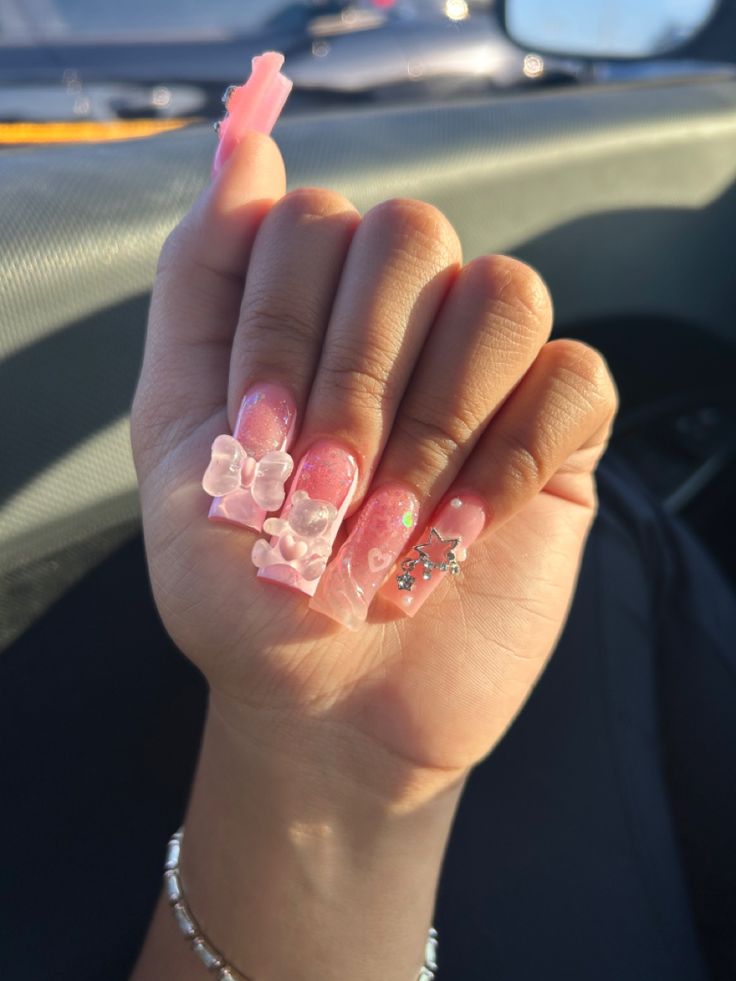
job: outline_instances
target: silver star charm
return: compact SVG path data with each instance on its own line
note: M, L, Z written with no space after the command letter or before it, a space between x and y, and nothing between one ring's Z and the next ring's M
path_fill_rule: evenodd
M399 590L410 591L415 583L415 577L408 571L395 577L398 585Z
M419 560L427 570L434 569L445 571L453 567L456 563L454 551L461 539L453 538L443 539L434 527L432 528L427 542L413 546L420 556ZM439 562L434 561L429 553L431 549L435 555L438 546L442 546L443 556Z

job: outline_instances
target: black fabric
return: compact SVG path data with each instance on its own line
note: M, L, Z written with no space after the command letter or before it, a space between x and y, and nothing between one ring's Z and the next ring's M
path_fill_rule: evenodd
M730 590L697 545L608 464L601 475L601 512L591 537L571 616L554 658L517 722L493 754L475 770L464 793L447 852L435 921L440 932L440 981L589 981L694 981L735 977L736 872L730 834L736 823L736 663L734 652L736 609ZM160 627L149 596L140 541L136 539L84 580L0 658L0 706L3 785L0 976L5 981L122 981L128 976L157 894L165 839L181 818L203 716L204 686L198 674L175 652Z
M592 533L570 618L554 657L519 719L493 754L474 773L464 795L449 848L440 893L437 923L442 938L443 978L524 981L540 978L610 981L686 981L736 978L736 870L731 839L736 822L736 602L728 585L690 535L653 505L624 470L608 462L600 474L601 512Z

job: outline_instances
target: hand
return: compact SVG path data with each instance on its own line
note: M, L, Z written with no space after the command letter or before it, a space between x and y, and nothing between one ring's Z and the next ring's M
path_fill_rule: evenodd
M615 388L600 354L573 340L548 341L552 313L547 291L535 272L509 257L482 257L461 268L460 242L448 221L430 205L412 201L386 201L361 219L349 201L326 190L298 190L284 197L284 168L273 142L256 134L247 139L165 244L154 289L145 359L131 420L150 572L159 612L176 644L205 672L220 712L254 733L277 732L299 753L304 734L339 733L364 747L379 787L389 760L403 768L454 773L469 769L492 749L523 703L552 651L566 614L596 503L594 469L605 447L616 405ZM232 431L242 395L257 381L282 384L293 392L301 422L295 460L320 436L339 440L355 452L361 473L352 513L358 512L371 487L401 480L418 493L422 526L451 487L467 488L485 501L489 521L458 577L447 577L415 618L406 618L379 597L362 629L352 633L312 610L302 594L257 579L249 555L257 534L209 521L201 480L215 435Z

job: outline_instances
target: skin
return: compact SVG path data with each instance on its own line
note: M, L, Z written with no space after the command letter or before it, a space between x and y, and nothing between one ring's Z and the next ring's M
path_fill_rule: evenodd
M173 639L210 682L210 703L202 754L187 816L182 868L189 902L210 938L240 969L259 981L330 979L409 981L418 971L443 854L458 800L470 770L491 751L518 713L554 648L571 600L583 548L596 508L594 470L606 445L616 408L616 390L601 355L574 340L549 340L553 312L547 290L536 272L510 257L484 256L463 266L459 239L447 219L428 203L406 200L385 201L361 218L351 203L332 191L305 188L284 196L283 163L269 138L250 135L164 245L154 290L144 364L131 419L151 580L158 609ZM486 501L491 519L458 577L448 577L413 620L377 600L363 629L351 633L308 609L305 597L257 579L248 558L256 533L208 522L200 482L214 436L231 430L244 391L261 380L290 386L302 420L294 460L320 436L341 439L359 458L362 479L350 513L356 515L368 490L398 479L419 493L422 525L448 490L469 489ZM138 980L208 976L182 942L161 902L134 977Z

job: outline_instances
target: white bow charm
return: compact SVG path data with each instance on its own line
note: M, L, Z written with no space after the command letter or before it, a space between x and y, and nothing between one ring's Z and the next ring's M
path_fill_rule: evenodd
M235 437L220 434L213 442L210 462L202 481L203 489L212 497L223 497L241 489L248 489L257 505L267 512L280 509L285 497L284 486L293 469L293 460L289 454L278 450L269 452L258 460L248 454Z

